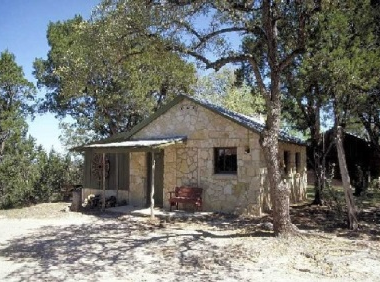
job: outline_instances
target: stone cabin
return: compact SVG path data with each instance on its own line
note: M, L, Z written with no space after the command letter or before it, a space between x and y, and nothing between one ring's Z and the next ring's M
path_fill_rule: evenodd
M259 134L264 125L252 118L188 96L181 95L135 127L129 132L125 132L98 142L75 148L85 153L85 164L82 197L86 198L89 194L101 194L104 188L106 197L114 195L119 203L126 203L138 207L147 207L150 201L150 189L153 177L155 190L155 205L168 209L169 191L173 191L176 186L203 187L203 210L240 214L251 214L258 215L271 208L266 166L262 150L259 143ZM306 145L300 140L282 132L279 137L280 157L283 167L284 179L291 190L291 203L303 201L306 195ZM154 176L152 172L152 163L155 163Z

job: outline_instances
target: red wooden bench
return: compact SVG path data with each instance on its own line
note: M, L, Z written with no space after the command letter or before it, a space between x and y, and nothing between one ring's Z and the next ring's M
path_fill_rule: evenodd
M188 203L193 204L195 209L200 210L202 209L202 193L203 189L201 188L189 187L182 186L180 187L176 187L174 191L169 192L170 194L169 202L170 206L170 211L172 210L172 206L176 206L177 211L178 209L178 204L181 203Z

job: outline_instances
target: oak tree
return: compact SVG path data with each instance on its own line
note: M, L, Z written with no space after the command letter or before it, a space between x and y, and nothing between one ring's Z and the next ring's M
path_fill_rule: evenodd
M105 15L99 10L94 12L91 20L87 21L78 16L72 19L62 22L50 23L47 32L48 41L50 48L47 59L37 59L34 64L36 77L40 87L44 87L47 91L44 101L40 110L56 113L58 117L63 118L67 116L71 117L74 121L61 125L74 135L83 136L78 142L87 142L86 138L99 138L113 135L119 132L128 130L148 115L152 113L177 94L188 92L189 84L194 80L194 69L192 65L185 62L176 54L162 49L162 40L158 39L153 42L147 42L132 34L121 33L123 26L114 18L110 15Z
M265 128L260 138L266 161L268 171L273 210L274 230L276 234L290 234L297 229L291 224L289 212L289 190L282 180L280 169L278 145L278 137L280 128L282 103L281 98L281 91L282 75L289 65L304 51L305 33L305 25L310 15L319 9L320 1L274 1L270 0L254 1L204 1L198 0L188 1L174 0L164 1L152 0L145 1L145 5L141 5L141 1L125 0L114 1L108 0L103 2L107 11L124 22L124 32L129 33L134 27L134 22L142 18L148 19L151 27L139 34L148 39L160 36L164 37L168 49L196 59L203 66L217 71L226 65L243 62L250 65L260 94L264 97L267 116ZM248 53L231 43L231 41L240 44L245 37L251 37L253 41L261 45L259 53Z

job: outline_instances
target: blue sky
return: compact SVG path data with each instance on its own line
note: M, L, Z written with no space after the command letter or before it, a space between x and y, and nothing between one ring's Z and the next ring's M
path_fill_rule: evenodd
M18 65L22 66L26 77L29 81L36 82L32 74L33 69L32 65L35 58L40 57L45 58L49 49L46 37L46 33L49 22L55 22L69 19L80 13L84 18L89 18L92 10L101 0L0 0L0 52L7 49L16 56L16 61ZM64 150L59 141L59 136L61 133L58 127L58 122L52 114L47 114L43 115L37 115L34 121L29 123L29 133L37 139L37 143L43 145L46 150L53 148L61 153ZM39 95L43 96L45 92L40 92Z

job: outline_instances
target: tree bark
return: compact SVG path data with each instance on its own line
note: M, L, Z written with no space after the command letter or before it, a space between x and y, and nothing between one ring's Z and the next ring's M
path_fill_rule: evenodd
M336 140L336 144L338 155L339 166L343 184L345 198L347 207L348 219L349 229L355 230L358 228L357 209L355 205L352 191L350 183L350 179L347 167L345 154L343 144L343 128L338 125L336 134L337 136Z
M276 236L281 235L288 236L297 231L296 227L291 223L289 205L289 200L290 190L282 179L282 176L280 170L278 146L278 142L275 131L273 130L265 130L261 136L261 142L267 166L267 172L273 212L273 227Z
M268 179L270 190L273 214L273 228L276 236L288 236L296 232L297 228L291 223L289 201L290 189L282 179L282 175L279 160L279 156L278 137L280 129L281 115L281 103L280 82L281 70L279 60L277 36L278 32L277 27L277 22L274 15L274 11L271 8L271 1L267 0L263 2L262 26L266 35L266 42L268 49L268 60L270 71L270 88L265 94L265 98L267 113L266 127L263 131L260 137L260 141L266 161Z
M312 204L317 205L323 205L323 199L322 192L324 187L325 171L325 166L323 162L323 153L324 155L323 149L320 145L320 133L316 131L312 133L312 139L311 146L313 150L313 169L315 178L314 187L315 191L314 198Z
M297 228L291 223L290 214L290 205L289 201L290 189L282 179L282 176L279 159L279 147L278 136L280 129L280 120L281 110L280 91L279 74L272 73L271 95L272 99L271 100L267 99L266 102L270 104L269 111L267 115L266 128L261 135L260 141L264 154L266 160L268 180L270 188L270 192L273 212L273 226L275 235L288 236L297 232Z

